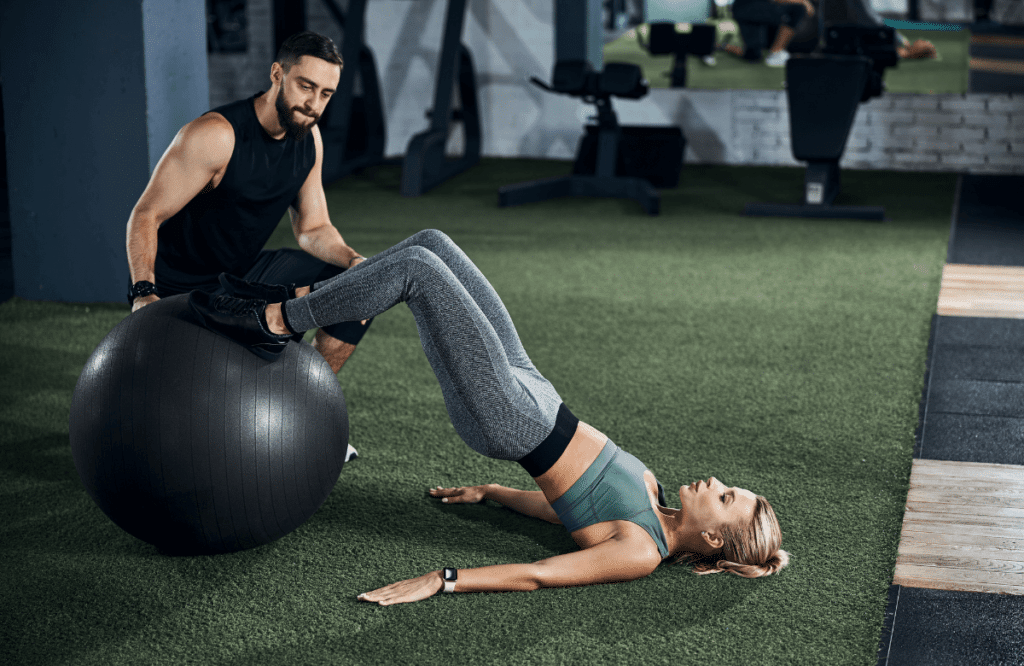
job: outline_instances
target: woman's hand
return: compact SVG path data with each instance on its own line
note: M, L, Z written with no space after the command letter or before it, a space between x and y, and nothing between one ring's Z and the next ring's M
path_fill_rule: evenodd
M815 9L813 3L808 0L803 0L803 4L804 4L807 10L807 16L812 18L815 14Z
M442 502L449 503L478 503L484 501L486 494L486 486L471 486L473 487L444 488L438 487L429 491L431 496L437 498L442 498Z
M431 597L444 588L442 573L439 569L419 577L398 582L358 596L358 600L376 603L383 606L401 603L411 603Z

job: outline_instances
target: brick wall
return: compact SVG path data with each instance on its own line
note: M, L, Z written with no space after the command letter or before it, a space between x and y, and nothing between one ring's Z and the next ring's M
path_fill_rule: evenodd
M1024 173L1024 96L1008 94L963 94L923 95L887 93L859 106L841 163L842 168L923 171L947 171L977 173ZM736 91L733 96L734 149L729 163L798 165L791 155L789 117L785 92Z

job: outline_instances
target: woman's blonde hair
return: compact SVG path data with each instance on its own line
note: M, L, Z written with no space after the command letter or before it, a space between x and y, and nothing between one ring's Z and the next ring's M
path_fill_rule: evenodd
M747 525L726 525L721 528L723 543L721 552L706 557L695 553L683 553L677 558L676 563L692 564L694 574L703 575L727 571L746 578L756 578L776 573L789 563L790 554L781 549L781 531L775 512L764 496L756 496L756 503L752 519Z

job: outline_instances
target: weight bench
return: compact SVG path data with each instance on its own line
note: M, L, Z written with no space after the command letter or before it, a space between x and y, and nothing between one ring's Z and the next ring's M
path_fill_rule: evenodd
M681 167L684 143L679 127L621 127L610 102L613 96L634 99L643 98L650 89L638 65L626 63L607 63L601 73L595 72L588 61L568 60L555 63L551 87L533 76L531 82L548 91L580 97L586 102L596 104L598 109L598 127L587 126L588 134L581 139L572 175L525 182L499 188L499 207L515 206L565 196L578 196L635 199L648 215L657 215L660 211L660 197L654 184L675 188ZM659 162L669 165L667 171L662 167L660 178L649 165ZM646 165L630 153L647 152ZM646 179L635 174L646 170L650 172ZM651 157L653 151L660 151L660 156Z

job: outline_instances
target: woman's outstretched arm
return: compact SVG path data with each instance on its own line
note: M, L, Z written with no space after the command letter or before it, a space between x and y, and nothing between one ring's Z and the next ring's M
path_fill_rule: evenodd
M529 591L544 588L579 586L602 583L623 582L641 578L653 572L662 559L653 540L648 544L625 539L611 539L591 548L549 558L530 564L506 564L459 570L455 592ZM442 571L433 571L419 577L398 582L358 596L358 600L387 605L419 601L437 594L444 586Z
M430 489L431 497L441 498L444 503L478 503L488 498L520 513L556 524L561 524L556 512L550 505L541 491L526 491L509 488L496 484L489 484L481 486Z

